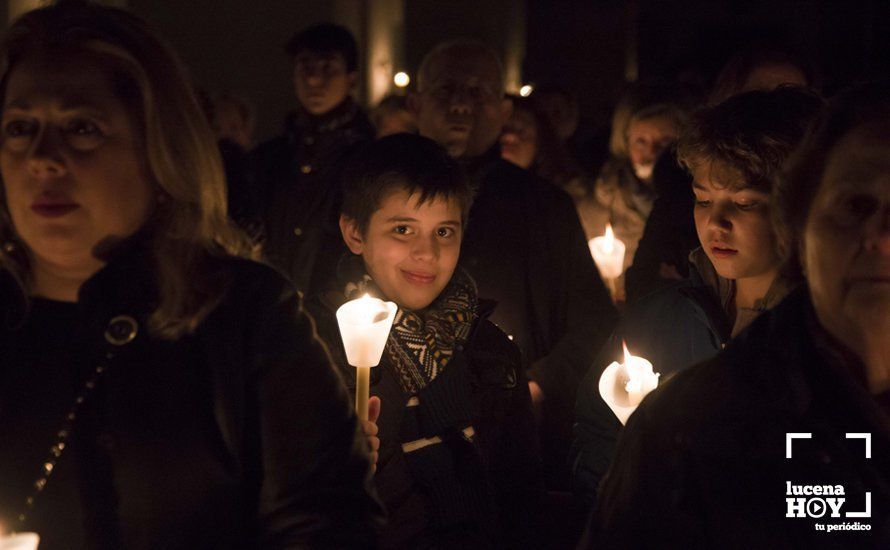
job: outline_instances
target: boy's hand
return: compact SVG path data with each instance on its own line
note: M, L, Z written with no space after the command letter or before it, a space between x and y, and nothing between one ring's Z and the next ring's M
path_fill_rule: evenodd
M376 423L380 413L381 401L379 397L375 396L370 396L368 403L368 420L362 422L362 429L368 441L371 460L372 462L372 471L376 471L376 467L378 459L378 453L380 445L380 441L377 436L378 428Z

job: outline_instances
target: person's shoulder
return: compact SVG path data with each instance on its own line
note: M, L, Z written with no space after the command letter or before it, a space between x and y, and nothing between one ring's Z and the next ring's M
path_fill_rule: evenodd
M522 169L506 161L501 161L502 169L502 177L509 179L516 190L525 194L539 208L547 210L554 210L575 211L574 202L571 196L563 189L527 170ZM544 220L559 221L550 216L546 216Z
M535 180L535 176L529 171L521 168L510 162L498 157L495 159L489 159L481 164L480 172L486 179L501 182L507 182L522 187L528 186Z
M651 429L664 433L685 434L695 441L695 435L707 434L708 438L697 438L701 445L710 445L743 436L745 429L737 429L746 425L761 423L768 412L787 403L793 383L793 371L798 334L790 335L786 329L797 330L792 327L777 328L777 323L789 323L788 312L772 310L761 315L746 331L730 342L727 348L712 358L679 372L650 394L640 406L641 420ZM795 307L794 303L786 305L786 309Z
M364 109L359 108L351 123L352 129L364 140L370 141L374 139L376 135L376 129Z
M810 306L806 287L801 286L792 290L786 298L775 307L763 313L729 343L724 354L724 361L740 380L744 390L750 393L756 399L777 402L786 397L789 387L800 383L800 368L807 357L813 341L808 328L807 310Z
M472 365L478 379L485 381L503 383L514 386L519 379L522 366L521 353L515 344L501 328L486 318L479 318L474 326L471 337L463 348L463 352Z
M685 291L694 286L693 282L686 278L672 282L665 286L643 296L629 306L627 310L627 315L632 315L645 312L650 310L674 306L679 303L685 303L689 301Z
M687 279L683 279L672 283L648 294L629 305L622 316L622 325L636 327L644 326L649 327L662 327L666 324L682 322L687 320L695 315L695 304L686 291L694 285Z
M511 352L518 349L509 336L495 323L485 317L479 317L472 331L472 335L467 344L466 348L479 349L484 349L499 348L502 350L508 350Z
M631 437L649 435L661 442L655 444L683 452L710 442L710 438L701 435L719 433L722 426L730 425L725 420L745 409L739 407L740 398L738 382L735 371L727 367L725 356L718 356L681 371L667 380L646 397L628 422L628 431Z

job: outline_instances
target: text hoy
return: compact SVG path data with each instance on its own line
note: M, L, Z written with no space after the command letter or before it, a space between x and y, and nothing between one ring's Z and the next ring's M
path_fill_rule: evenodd
M799 517L821 518L830 512L830 517L837 518L842 516L840 510L846 501L843 485L795 485L790 482L786 482L786 518ZM861 512L850 511L844 512L845 517L859 518L871 516L871 492L865 492L865 510Z

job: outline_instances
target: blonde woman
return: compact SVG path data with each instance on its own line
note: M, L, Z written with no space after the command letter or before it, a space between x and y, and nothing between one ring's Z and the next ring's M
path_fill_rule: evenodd
M274 271L245 259L246 241L227 221L223 175L214 139L174 56L133 16L119 10L72 2L27 13L8 30L2 50L0 150L2 266L0 275L0 520L8 529L38 532L42 547L219 548L318 546L364 546L371 536L379 507L367 491L368 453L347 398L295 294Z

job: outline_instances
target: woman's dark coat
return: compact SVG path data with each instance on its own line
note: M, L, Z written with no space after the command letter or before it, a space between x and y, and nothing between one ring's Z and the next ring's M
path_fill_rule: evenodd
M117 347L91 400L91 418L79 419L74 429L77 444L67 447L57 467L91 471L98 477L83 480L86 487L108 486L107 499L83 493L83 516L101 520L84 526L92 548L243 548L368 547L381 513L367 486L369 467L366 448L342 384L291 287L270 268L246 260L212 259L215 282L226 281L224 297L193 333L171 343L149 335L145 321L157 294L146 250L117 258L82 286L79 305L94 324L85 330L95 336L82 352L100 357L109 346L104 335L110 320L121 315L132 316L139 325L134 341ZM194 419L165 422L164 395L147 393L145 388L177 387L180 377L157 381L155 373L171 363L181 363L182 372L199 373L200 387L210 396L200 414L208 419L206 430L188 431ZM44 494L38 496L34 519L48 531L40 548L53 548L52 541L64 541L61 547L76 548L82 545L52 531L53 518L39 518L40 501L51 496L54 480L51 476ZM5 324L0 335L0 357L12 346L18 332ZM27 368L27 351L20 365L4 361L0 367L0 390L9 369ZM15 302L4 298L6 312Z
M686 370L650 394L631 418L623 433L612 469L604 482L588 535L588 548L890 548L890 418L854 375L858 359L834 345L815 319L806 288L800 288L774 309L762 315L716 358ZM843 485L845 500L838 518L787 517L786 484ZM816 525L869 524L870 531L821 531ZM844 514L865 511L865 492L871 492L871 517L855 518ZM793 440L791 458L786 458L788 433L811 433L811 438ZM870 433L871 458L866 458L864 440L846 437L851 433Z

